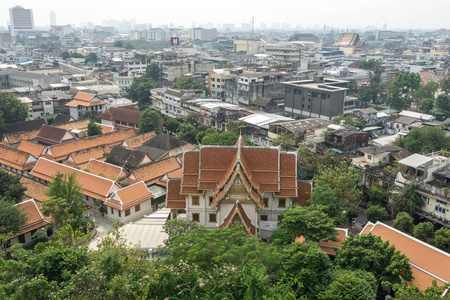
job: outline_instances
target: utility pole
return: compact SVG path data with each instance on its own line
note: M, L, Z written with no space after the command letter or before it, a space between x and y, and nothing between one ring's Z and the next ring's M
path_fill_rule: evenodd
M254 16L252 16L252 22L251 33L251 37L253 40L254 30Z

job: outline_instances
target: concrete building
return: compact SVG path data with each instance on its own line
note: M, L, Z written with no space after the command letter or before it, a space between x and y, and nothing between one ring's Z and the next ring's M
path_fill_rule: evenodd
M11 36L15 37L18 33L26 31L34 31L34 22L33 13L32 9L26 9L20 6L16 6L9 9L11 26L10 26Z
M264 40L260 39L254 39L245 38L241 39L235 39L234 42L234 52L242 52L248 55L255 54L261 54L265 53L265 49L266 43Z
M332 79L327 79L319 78L315 80L304 80L284 83L285 89L285 115L300 118L318 118L329 121L340 114L344 113L347 87L346 89L347 81ZM354 101L352 99L348 101Z
M217 37L217 29L215 28L208 29L204 28L191 28L193 29L189 29L189 38L192 40L211 41L216 39Z
M209 72L208 77L208 87L210 92L212 96L218 99L224 100L226 91L225 87L226 83L230 81L237 76L243 72L239 69L214 69Z
M284 87L282 83L289 80L292 75L288 72L245 72L233 79L229 79L229 81L225 83L225 101L233 104L250 105L260 97L271 97L282 96Z
M14 69L7 69L9 70L0 71L0 90L8 89L20 87L26 87L28 88L36 86L48 86L49 84L60 83L62 78L57 74L50 74L46 75L29 72L13 70Z

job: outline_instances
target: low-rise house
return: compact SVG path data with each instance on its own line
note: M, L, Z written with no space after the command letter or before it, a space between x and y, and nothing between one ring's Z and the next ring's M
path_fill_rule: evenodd
M105 161L107 163L115 165L123 168L128 171L135 169L145 164L147 164L153 161L148 154L142 151L124 148L120 146L114 146L110 151Z
M128 175L128 174L124 168L113 165L102 161L91 158L85 169L91 173L94 174L107 178L114 179L112 180L119 181L124 180Z
M316 118L311 118L309 119L304 119L288 121L284 121L274 122L269 124L268 137L273 140L279 137L281 133L288 134L294 134L299 141L305 140L305 136L313 135L314 136L320 136L323 131L327 130L327 126L331 123L328 121Z
M114 127L117 125L128 127L138 128L140 119L142 113L133 106L129 105L130 106L123 106L114 108L110 108L96 117L101 120L102 125L112 126Z
M377 120L377 115L378 111L372 108L367 108L365 109L357 109L353 111L353 117L357 118L357 119L366 121L366 125L370 126L371 125L375 125Z
M140 167L131 171L127 179L127 181L134 183L136 182L143 181L150 189L152 185L156 185L165 186L165 183L161 183L161 181L166 174L181 168L181 161L177 157L173 156L168 158L147 164Z
M120 146L131 149L136 149L143 145L143 144L156 136L156 133L153 131L147 133L136 135L136 136L124 139Z
M39 209L39 206L34 199L30 199L19 203L15 205L20 209L27 214L27 221L25 225L20 229L20 231L9 240L9 244L13 245L17 243L21 243L25 246L30 244L34 240L33 235L38 231L43 231L48 237L53 233L49 226L51 224L52 220L41 213Z
M269 125L272 123L283 121L292 121L295 119L274 114L264 113L257 113L244 117L240 118L239 120L244 122L246 126L246 131L245 136L256 145L265 146L271 145L271 141L268 137Z
M152 161L158 161L170 157L176 156L180 154L186 150L190 150L194 148L194 146L184 141L178 139L168 134L161 133L149 140L143 143L137 150L144 152L149 155Z
M450 268L447 267L450 265L450 254L445 252L407 234L378 221L376 224L368 222L360 234L370 234L379 236L384 242L388 241L392 245L399 251L409 258L409 263L411 267L413 279L410 283L417 284L420 290L424 290L432 285L433 281L436 281L438 285L443 285L450 282Z
M54 160L60 162L67 158L70 153L102 145L117 145L123 142L124 139L137 135L137 131L133 128L128 129L116 131L109 133L90 137L70 142L58 145L49 146L45 153L46 157Z
M432 115L416 112L405 110L404 110L399 113L400 116L405 116L414 118L419 119L423 121L428 121L430 122L436 120L436 117Z
M416 124L420 124L422 123L420 119L414 117L406 116L392 116L387 118L386 123L387 127L386 128L386 133L391 134L396 134L400 132L409 132L412 126Z
M78 139L71 133L66 129L51 126L47 125L43 125L38 133L34 139L42 144L47 145L47 146L60 144Z
M17 149L31 154L32 155L36 157L39 157L45 153L46 147L46 146L36 143L34 143L30 141L22 140L18 146Z
M28 173L34 166L37 161L37 158L29 153L1 144L0 145L0 167L13 172L20 175L27 175Z
M40 158L31 172L30 175L46 185L50 184L54 176L58 173L64 174L76 172L76 179L82 187L84 196L83 201L92 206L96 205L95 200L99 199L103 202L114 192L122 188L113 180L109 179L65 165L44 158Z
M151 199L155 197L148 189L145 184L141 181L114 192L107 198L104 204L108 211L107 218L114 220L119 220L123 223L133 221L144 215L149 214L152 210Z
M381 163L386 164L390 163L390 154L393 152L398 152L404 149L394 146L386 146L382 147L374 146L370 146L358 149L359 152L363 153L363 157L354 158L352 161L353 164L361 168L365 168L367 166L376 166Z
M357 149L368 145L369 137L369 133L361 131L341 130L332 132L330 136L326 141L330 146L341 151L346 152L352 151Z
M97 97L97 95L83 92L78 92L73 100L66 104L67 107L69 107L70 116L76 120L81 117L84 113L91 112L95 112L104 113L106 106L106 102Z
M76 166L82 169L84 169L91 159L105 160L106 157L110 151L112 146L108 144L101 145L76 151L70 153L64 161L64 164L71 166Z

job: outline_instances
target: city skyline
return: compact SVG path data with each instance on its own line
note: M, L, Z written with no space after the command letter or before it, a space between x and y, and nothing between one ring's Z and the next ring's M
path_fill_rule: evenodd
M409 1L407 7L403 3L386 0L374 1L362 1L350 0L338 4L334 1L328 0L323 0L320 5L289 0L264 5L260 2L250 1L244 4L234 0L228 1L226 6L204 1L196 1L195 4L178 1L173 2L172 9L168 9L165 3L146 2L139 0L130 0L125 3L106 6L104 1L95 2L83 0L78 1L75 8L69 8L66 3L44 0L39 2L39 6L35 1L24 0L19 3L14 0L6 0L0 13L0 19L4 19L3 27L9 20L9 9L17 5L33 10L36 27L50 26L49 13L54 11L59 25L73 24L78 26L82 23L90 22L96 25L102 25L102 20L130 20L135 19L137 24L148 23L155 27L161 24L173 24L191 28L192 23L201 24L213 24L216 28L217 24L230 23L235 24L235 28L240 28L242 23L249 23L254 16L255 28L259 28L261 23L265 23L269 29L274 23L289 24L292 29L298 26L305 28L311 28L316 24L320 29L324 26L338 28L365 28L370 26L381 30L386 23L388 29L409 28L427 29L450 28L450 21L445 14L450 8L450 3L445 0L430 0L425 7L422 1L415 0Z

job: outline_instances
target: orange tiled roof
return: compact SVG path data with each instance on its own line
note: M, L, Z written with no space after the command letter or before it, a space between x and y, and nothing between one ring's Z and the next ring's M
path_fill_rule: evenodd
M99 159L103 158L105 153L109 153L111 149L111 145L105 144L93 147L84 149L70 153L67 158L66 163L66 164L71 165L76 165L80 167L80 168L84 168L88 163L91 158L95 159Z
M7 142L9 145L13 145L19 143L23 140L30 140L35 138L38 133L40 129L35 129L33 130L23 131L14 133L6 134L4 136L3 141Z
M176 178L178 179L169 179L167 185L166 204L167 202L166 208L177 209L184 209L186 206L186 201L185 196L184 196L180 194L181 188L181 179Z
M77 174L76 178L79 182L83 189L83 194L90 197L104 201L111 193L121 188L115 181L108 179L83 171L43 158L40 158L31 172L30 175L50 182L52 179L58 172L62 174L71 173L75 172Z
M46 147L40 144L34 143L24 140L22 140L18 146L17 149L28 153L36 157L40 157L46 148Z
M148 200L154 197L154 196L147 188L144 182L141 181L134 184L124 188L115 192L105 201L105 205L116 208L121 210L125 210L138 204Z
M117 180L121 180L127 177L128 173L121 167L116 166L108 163L91 158L89 162L86 167L87 170L92 173L98 175L106 177L111 179L116 178Z
M32 198L37 201L41 202L49 197L45 195L45 191L49 187L44 184L38 182L29 178L22 176L20 180L20 181L27 189L25 192L25 196L29 197L27 198Z
M170 172L181 167L176 157L170 157L170 158L144 165L138 168L133 170L130 174L128 178L132 181L143 181L148 186L159 181L165 174Z
M87 101L91 101L97 95L83 92L78 92L74 98L74 100Z
M33 167L37 160L35 157L28 153L2 144L0 144L0 163L9 166L18 170L28 170Z
M90 123L90 119L88 118L86 119L81 119L68 122L55 125L53 126L60 128L67 129L69 130L76 129L80 130L87 129L88 124Z
M133 137L127 138L122 142L121 146L126 147L124 148L136 149L143 145L142 144L156 136L156 134L154 131L146 133L137 135Z
M80 150L94 147L106 144L111 145L118 144L122 142L126 138L137 135L136 129L130 128L129 129L123 130L86 138L74 141L59 145L55 145L48 148L47 155L51 156L57 161L61 160L66 159L69 154Z
M25 226L14 236L18 236L31 231L35 229L40 228L50 223L48 219L43 216L38 207L37 203L32 199L27 200L17 204L16 205L19 209L23 210L27 215L27 222Z
M77 106L89 107L99 105L101 105L108 104L104 101L100 101L102 100L90 102L77 100L73 100L64 105L71 107L79 107Z
M443 281L450 282L450 254L432 246L385 224L381 222L374 224L369 222L360 234L368 234L368 233L380 236L383 241L389 241L390 244L395 246L396 250L400 251L410 259L410 263L413 268L413 276L414 278L412 282L417 284L422 291L431 285L433 279L443 283ZM367 229L371 226L370 230Z

